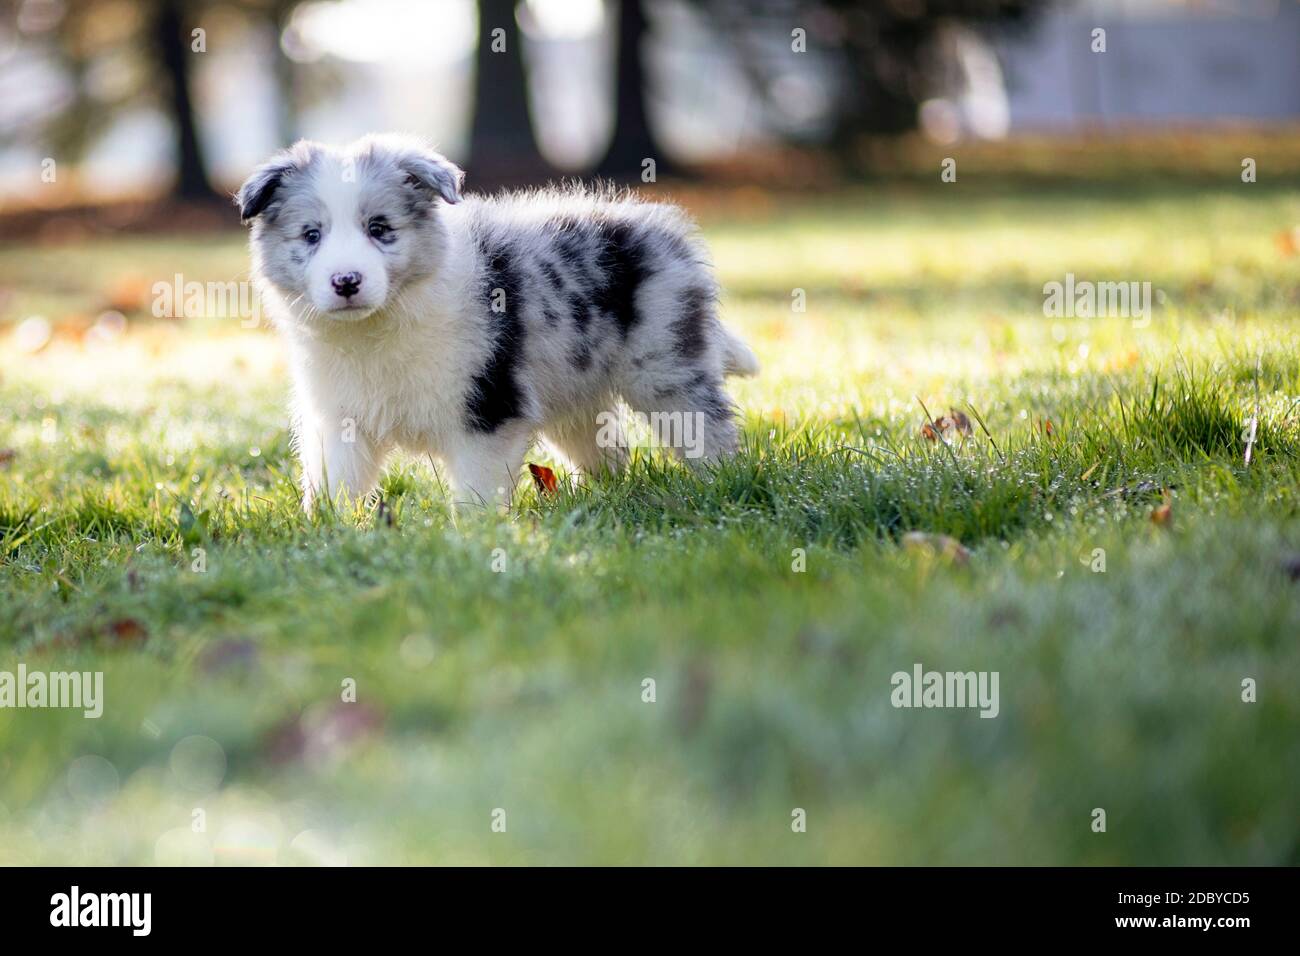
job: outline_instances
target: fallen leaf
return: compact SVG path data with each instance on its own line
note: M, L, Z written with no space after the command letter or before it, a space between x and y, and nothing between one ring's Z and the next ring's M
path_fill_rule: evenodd
M697 660L689 663L681 680L680 706L676 715L679 729L683 736L691 736L698 728L706 715L712 695L713 681L711 670L706 663Z
M1090 478L1101 462L1096 462L1085 471L1081 476L1081 480L1085 481Z
M950 410L948 415L940 419L939 423L945 430L954 429L964 435L968 435L972 434L972 426L968 416L958 410Z
M125 644L142 642L147 636L147 631L143 624L134 618L121 618L111 621L108 629L114 643Z
M364 703L337 702L330 704L319 704L307 711L286 717L264 735L260 747L262 753L271 763L279 765L297 762L322 763L341 756L349 749L379 735L385 721L381 711Z
M966 564L970 557L970 551L954 538L944 534L916 531L903 534L902 543L905 550L944 557L957 564Z
M1137 364L1140 358L1140 354L1137 349L1131 349L1121 354L1112 356L1102 365L1102 372L1112 372L1123 369L1129 368Z
M119 277L105 292L109 310L124 313L149 311L153 285L146 276L136 274ZM178 314L182 309L178 303L176 307Z
M0 449L0 467L7 469L12 463L16 457L17 453L15 449L11 448Z
M1172 523L1172 517L1171 496L1167 490L1164 493L1164 499L1163 503L1152 510L1150 517L1151 522L1158 527L1169 527Z
M1280 254L1286 257L1295 256L1300 250L1300 225L1290 229L1284 230L1276 234L1274 240Z
M947 439L957 436L965 437L972 435L972 426L968 416L958 410L950 410L948 414L940 417L934 421L933 426L929 421L924 424L921 431L923 437L930 441L937 441L940 433Z
M206 674L217 674L233 671L251 670L258 660L258 646L250 640L226 638L207 645L203 649L198 658L198 668Z
M554 471L546 467L530 463L528 467L540 495L554 495L558 489L558 481Z

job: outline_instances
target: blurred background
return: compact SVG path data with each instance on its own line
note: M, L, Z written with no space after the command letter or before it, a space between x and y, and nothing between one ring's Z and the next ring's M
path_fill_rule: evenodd
M1300 5L1292 0L479 0L0 0L0 669L72 666L105 673L105 715L0 708L0 862L473 862L1298 863L1300 487ZM612 179L685 204L701 225L721 281L723 317L760 355L762 376L733 384L751 452L709 483L649 461L627 480L550 498L525 480L510 520L452 523L433 462L397 455L382 480L383 508L306 520L299 505L280 344L250 310L248 244L229 196L258 162L301 136L336 142L388 129L424 135L465 168L473 192L571 177ZM913 663L1002 673L1002 716L894 710L888 675ZM1150 319L1047 315L1045 284L1073 278L1146 284L1155 292ZM950 535L973 553L965 570L906 546L907 532ZM939 443L929 418L965 408L980 430ZM510 840L487 829L495 807L510 808ZM1111 812L1113 839L1088 828L1095 806ZM1260 678L1259 704L1239 698L1242 677ZM808 832L793 836L790 808L809 808ZM641 698L645 676L660 680L657 707ZM1247 420L1261 437L1242 459Z
M303 136L337 143L377 129L421 133L469 170L469 187L483 190L570 175L639 180L644 158L654 158L656 178L726 179L810 187L922 165L908 148L1044 136L1100 146L1137 132L1293 124L1300 115L1300 5L1287 0L901 0L859 3L838 0L340 0L8 0L0 24L0 203L11 229L21 228L13 213L171 198L197 204L228 193L267 154ZM121 209L111 225L149 224L149 209ZM40 217L26 226L58 231L67 219Z

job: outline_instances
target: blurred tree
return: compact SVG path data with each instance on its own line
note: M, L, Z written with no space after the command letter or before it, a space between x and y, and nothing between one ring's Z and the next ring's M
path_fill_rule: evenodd
M176 173L172 189L173 196L184 199L208 199L216 196L210 182L199 139L196 113L191 91L192 83L193 54L191 37L194 5L183 0L154 0L149 26L154 55L166 75L167 85L164 95L173 127L173 139Z
M277 136L281 145L288 146L299 138L299 109L297 75L294 62L284 51L281 39L291 23L294 11L299 6L299 0L269 0L264 16L271 31L274 44L272 70L273 78L277 93L276 116Z
M860 135L903 133L916 128L921 99L934 94L947 65L933 57L938 32L949 24L980 24L1020 20L1035 8L1046 5L1040 0L913 0L867 5L838 0L824 3L833 18L829 37L837 48L851 84L838 99L832 145L849 150Z
M920 102L934 93L950 70L939 55L938 36L949 26L1027 21L1032 13L1047 6L1051 0L883 0L877 3L839 0L698 0L698 5L712 17L717 33L732 43L758 97L771 108L776 79L789 68L794 29L802 30L808 55L824 61L838 81L832 95L826 142L838 155L855 162L863 138L898 135L917 128Z
M611 140L595 171L600 176L615 180L639 179L645 158L655 159L656 174L678 171L657 141L649 117L648 102L650 87L645 58L645 45L650 32L644 0L617 0L618 13L615 85L615 124Z
M22 3L5 3L0 10L6 22L16 25L25 45L49 60L60 77L59 92L48 109L24 118L15 128L0 131L4 140L41 138L55 154L75 162L127 110L153 102L167 115L171 125L175 174L170 187L171 196L191 200L215 199L217 195L211 184L199 129L199 110L194 98L194 73L200 61L192 31L208 22L206 15L220 9L253 24L265 24L276 36L275 61L270 65L279 95L277 106L277 132L286 143L295 138L297 110L293 66L277 42L300 0L145 0L136 4L119 0L78 0L75 6L40 2L41 16L37 17Z
M76 161L123 111L153 99L164 110L172 124L175 176L170 190L174 196L187 199L214 199L200 141L196 109L192 93L192 74L195 63L191 32L197 11L207 6L190 0L152 0L136 5L106 0L80 0L74 11L60 4L45 4L48 14L32 29L20 4L12 14L25 43L44 54L60 73L62 84L53 109L29 117L13 133L20 138L42 138L56 154ZM103 77L114 78L105 85Z
M520 33L516 18L516 0L479 0L479 34L475 70L475 96L470 145L474 182L478 189L544 180L553 173L536 144L529 109L527 80Z

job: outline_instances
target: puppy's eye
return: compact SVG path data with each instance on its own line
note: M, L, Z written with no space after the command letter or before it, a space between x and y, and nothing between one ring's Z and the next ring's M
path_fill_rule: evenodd
M381 239L392 231L392 227L385 222L377 219L371 221L368 226L368 233L372 238Z
M314 245L320 242L321 238L321 233L318 228L310 227L304 230L302 237L309 245Z

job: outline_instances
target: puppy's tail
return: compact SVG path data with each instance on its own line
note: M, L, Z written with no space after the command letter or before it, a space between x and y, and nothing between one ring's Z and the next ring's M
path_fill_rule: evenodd
M745 377L751 377L757 375L760 369L759 361L748 345L724 326L721 330L722 334L722 361L724 374Z

